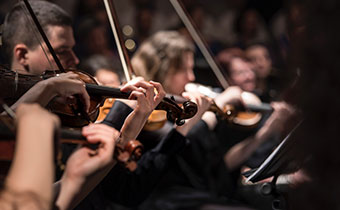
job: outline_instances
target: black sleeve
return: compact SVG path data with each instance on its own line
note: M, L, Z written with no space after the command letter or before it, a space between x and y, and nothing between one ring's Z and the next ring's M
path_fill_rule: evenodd
M138 167L135 172L131 172L117 164L105 178L101 184L103 188L103 192L107 199L126 206L136 206L146 199L159 182L161 178L165 173L168 167L169 162L174 155L182 151L187 146L187 139L180 134L174 129L163 138L156 148L145 153L138 163Z
M116 100L109 113L105 118L102 123L114 128L119 131L123 125L126 118L133 110L129 106L122 102Z
M202 169L202 164L205 162L206 158L206 154L210 154L209 153L216 145L216 141L214 138L213 132L209 130L209 129L206 123L202 120L200 120L189 132L186 137L190 140L190 147L186 147L185 152L181 155L184 160L188 162L190 166L198 172Z
M189 174L188 177L192 185L199 189L200 185L200 181L204 183L204 186L211 191L221 195L226 195L230 197L234 192L238 173L234 174L230 172L225 163L223 154L219 137L223 139L222 141L228 141L227 136L228 130L221 131L220 136L217 135L216 130L211 131L203 120L200 120L190 131L187 136L190 141L190 146L186 147L185 151L181 155L183 163L184 160L196 176L194 176ZM220 122L217 124L225 124L225 122ZM221 136L222 132L224 136ZM203 181L199 179L200 177ZM196 182L192 182L196 180Z

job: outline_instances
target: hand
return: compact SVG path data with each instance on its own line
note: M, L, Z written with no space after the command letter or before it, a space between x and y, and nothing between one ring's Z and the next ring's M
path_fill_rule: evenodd
M219 106L223 111L223 109L226 104L239 104L239 103L243 104L241 94L242 96L242 92L243 92L241 88L237 86L233 86L229 87L225 90L219 95L215 98L215 102L217 106Z
M129 99L137 98L137 104L133 112L127 117L121 130L121 139L123 144L130 140L136 139L138 135L144 126L149 116L159 103L161 102L165 95L165 92L161 84L153 81L147 82L139 80L138 81L134 80L136 81L131 81L124 86L121 90L124 91L132 91Z
M134 79L136 80L132 80L126 84L121 88L121 91L125 92L132 91L130 95L129 99L137 99L137 105L135 109L138 112L150 114L162 100L165 96L165 92L161 84L157 82L152 82L154 81L147 82L140 79Z
M268 119L258 133L260 133L262 137L263 136L267 137L274 133L277 133L282 132L287 121L290 117L292 117L295 112L295 109L290 105L285 102L272 102L271 105L272 106L274 110L270 117Z
M119 137L119 132L113 128L108 126L104 124L91 124L82 128L82 135L86 137L87 141L92 144L99 143L99 147L95 152L91 149L85 146L82 147L73 153L67 162L65 174L65 178L73 182L80 183L85 183L86 178L94 174L109 165L113 163L113 158L115 142Z
M107 175L113 166L114 162L113 158L115 142L119 136L119 132L113 128L103 124L92 124L83 128L82 133L87 139L88 142L94 144L98 143L100 144L97 150L95 151L84 146L73 153L67 162L66 169L60 182L60 191L57 195L56 205L60 210L67 209L73 209L79 202L85 198L88 193L92 191L97 184Z
M197 92L185 92L181 95L184 97L196 103L197 105L198 110L195 116L191 118L186 120L185 124L181 126L177 126L176 129L179 132L183 135L185 136L194 125L201 119L203 114L209 109L212 104L212 99L209 98Z
M64 98L73 98L73 95L79 94L83 103L85 104L85 111L87 112L89 111L90 103L90 97L87 92L85 87L85 83L84 82L80 80L79 75L73 72L66 72L68 73L63 73L58 76L50 78L44 81L48 84L48 87L50 87L54 90L53 92L55 96L60 96Z
M209 110L209 109L213 102L213 101L211 98L207 97L202 94L198 92L184 92L183 91L182 96L190 100L191 101L195 102L197 105L198 110L196 115L194 116L202 116L205 111Z

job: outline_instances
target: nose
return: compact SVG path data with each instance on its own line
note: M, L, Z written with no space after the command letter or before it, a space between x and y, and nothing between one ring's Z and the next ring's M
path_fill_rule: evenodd
M191 82L195 80L195 77L194 72L192 68L191 68L187 70L187 78L189 82Z
M80 62L78 58L74 52L73 51L72 49L70 52L69 50L69 52L66 59L65 60L66 68L76 68L76 67Z
M75 66L79 64L80 63L79 59L73 51L71 51L71 54L73 62L75 65Z

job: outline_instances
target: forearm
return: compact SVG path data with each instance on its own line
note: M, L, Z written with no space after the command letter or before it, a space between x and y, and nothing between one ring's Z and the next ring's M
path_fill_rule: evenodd
M89 177L84 178L80 178L80 176L78 180L72 180L68 179L68 177L64 175L64 176L59 182L55 183L54 187L55 193L55 204L59 210L67 210L75 208L93 189L98 185L109 172L115 164L111 164L111 165L97 172L93 175Z
M54 179L53 156L54 123L41 120L40 122L36 117L34 120L32 116L21 119L18 124L18 130L16 146L15 155L10 171L5 183L6 187L18 192L32 192L44 200L51 200L52 196L52 189L51 185ZM38 171L40 174L36 175Z
M18 106L19 104L24 103L37 103L44 107L56 96L55 92L51 85L47 82L46 81L42 81L40 82L39 82L27 91L24 95L20 97L18 101L11 106L11 107L14 111Z
M253 136L249 137L241 142L235 145L225 154L224 159L227 166L230 170L233 170L238 167L247 160L260 145L264 142L267 137L266 133L264 133L263 129L261 129Z
M126 142L130 140L136 139L140 132L143 128L147 120L150 113L143 112L139 110L135 109L132 113L130 113L128 117L127 117L121 130L121 138L122 142Z

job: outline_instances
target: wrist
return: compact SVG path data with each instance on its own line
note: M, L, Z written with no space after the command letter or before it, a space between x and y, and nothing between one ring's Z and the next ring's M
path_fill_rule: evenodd
M213 130L215 127L218 121L217 122L216 114L212 113L214 112L208 111L204 113L202 117L202 119L208 126L209 130Z
M140 106L137 105L135 109L134 108L135 116L140 118L143 119L147 119L154 110L153 109L149 110L151 109L147 109L143 110Z
M61 181L61 185L65 190L66 191L71 192L75 192L81 190L81 186L85 183L86 179L80 176L75 177L74 175L73 177L66 174L68 173L66 171L65 174L62 178Z
M63 176L60 182L61 185L60 190L60 191L56 200L56 205L58 208L58 210L65 210L70 209L73 204L73 200L76 196L77 193L78 195L81 191L82 181L79 179L70 179L64 176Z
M137 109L136 108L133 112L133 119L134 121L144 125L147 121L152 112L153 111L144 111Z
M56 81L52 79L54 78L50 78L45 80L44 80L40 82L39 82L41 87L44 91L44 93L48 96L50 96L50 100L58 95L59 95L59 93L56 87L57 86L55 82Z

